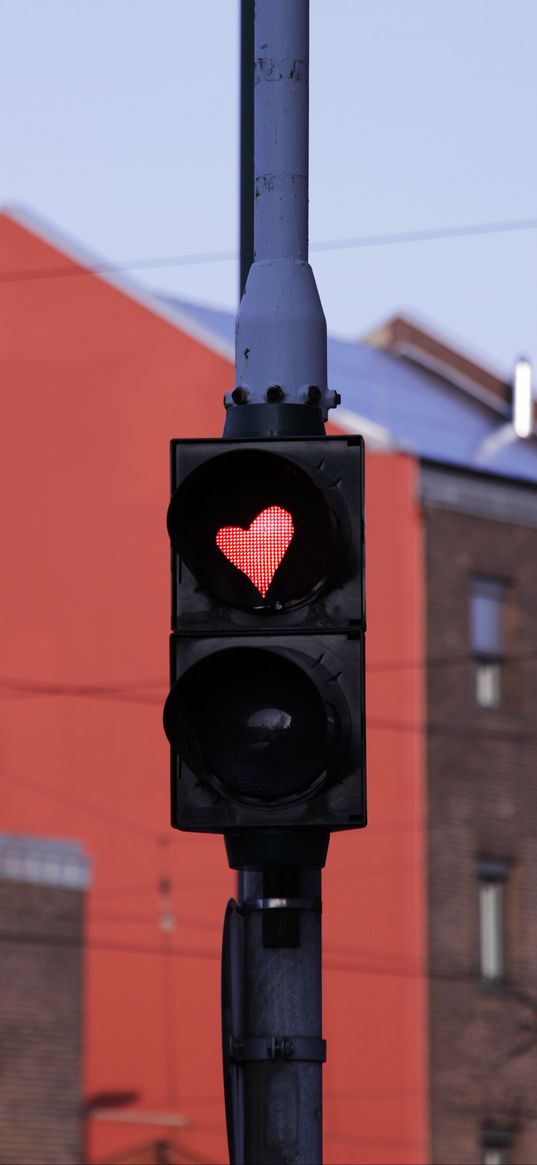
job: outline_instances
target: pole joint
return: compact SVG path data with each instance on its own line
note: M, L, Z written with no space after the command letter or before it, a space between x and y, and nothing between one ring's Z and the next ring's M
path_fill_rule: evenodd
M239 907L240 912L244 914L257 911L276 910L298 910L309 911L317 913L322 913L322 902L320 898L290 897L265 897L263 898L250 898L241 903Z
M237 1039L230 1035L228 1053L229 1059L236 1063L248 1063L252 1062L281 1060L290 1061L305 1061L321 1063L326 1062L326 1041L318 1037L294 1036L276 1036L275 1035Z

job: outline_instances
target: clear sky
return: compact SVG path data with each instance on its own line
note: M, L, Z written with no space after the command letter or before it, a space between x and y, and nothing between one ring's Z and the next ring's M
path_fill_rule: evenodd
M0 0L0 205L21 204L104 259L117 262L236 250L238 237L238 78L239 0ZM312 243L351 237L537 218L537 0L315 0L311 0L310 236ZM527 352L537 363L537 327L534 284L537 250L536 229L446 240L313 252L311 257L331 333L356 337L397 310L406 310L507 373L516 355ZM145 267L129 274L152 289L235 309L238 277L235 261Z

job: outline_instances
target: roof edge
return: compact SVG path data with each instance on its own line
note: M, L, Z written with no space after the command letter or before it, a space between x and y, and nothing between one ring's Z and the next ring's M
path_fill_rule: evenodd
M17 225L40 239L63 254L96 278L107 284L166 322L171 324L211 350L234 364L234 346L221 338L210 329L194 321L180 310L173 307L126 275L120 264L116 265L105 260L100 260L94 253L55 225L23 205L7 206L0 208L0 215L10 219Z
M437 374L498 412L507 412L509 405L509 384L507 378L467 353L464 349L438 335L432 327L423 325L411 317L399 312L371 329L360 338L362 342L381 350L405 357Z

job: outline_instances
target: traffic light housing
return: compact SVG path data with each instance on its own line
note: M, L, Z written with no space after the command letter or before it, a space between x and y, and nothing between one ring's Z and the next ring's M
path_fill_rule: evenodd
M171 745L172 825L182 829L254 836L250 831L335 830L365 826L364 601L363 442L359 436L257 440L175 440L171 445L172 495L168 513L168 528L172 545L172 584L171 689L164 711L165 730Z

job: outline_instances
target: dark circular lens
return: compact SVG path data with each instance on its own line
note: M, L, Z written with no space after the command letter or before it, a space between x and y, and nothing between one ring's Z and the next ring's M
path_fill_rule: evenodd
M333 573L337 526L335 514L321 485L299 465L275 453L251 449L226 452L203 463L186 477L174 495L168 511L168 527L172 543L202 588L235 606L250 609L278 610L308 601L323 588Z
M317 686L302 668L278 652L254 648L230 648L208 657L192 667L177 684L175 706L179 719L178 746L195 770L237 798L267 803L296 798L311 788L326 770L332 725Z

